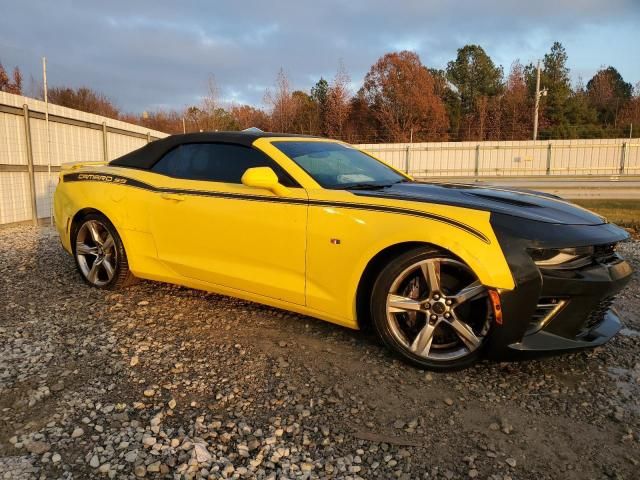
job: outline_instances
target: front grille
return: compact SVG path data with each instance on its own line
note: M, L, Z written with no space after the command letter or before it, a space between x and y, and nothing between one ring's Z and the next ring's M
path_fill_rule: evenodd
M611 297L606 297L600 301L596 307L591 312L584 323L581 329L580 334L586 334L592 329L603 321L606 314L610 309L615 299L615 296L609 296Z
M529 323L526 333L528 335L537 332L550 322L553 317L563 308L566 303L566 300L553 297L544 297L540 298L535 311Z

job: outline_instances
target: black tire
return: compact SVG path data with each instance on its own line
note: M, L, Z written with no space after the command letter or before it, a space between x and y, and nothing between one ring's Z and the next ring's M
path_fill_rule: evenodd
M111 290L115 290L126 287L136 282L136 278L130 271L126 252L121 239L116 229L107 217L99 213L91 213L82 217L75 223L71 233L71 245L76 266L83 280L92 287ZM106 240L112 239L112 246L102 248L102 244L94 240L90 233L91 227L96 228L101 239ZM96 270L101 270L92 276L94 263L98 262L102 258L101 269L96 264ZM100 253L89 253L90 250L98 252L98 248ZM110 265L110 269L105 268L106 264ZM83 253L78 252L78 248L82 249Z
M446 371L462 369L474 364L481 356L492 321L492 312L485 286L481 286L470 268L453 255L434 248L420 247L411 250L391 260L380 272L373 286L370 302L372 324L375 331L384 344L397 354L405 361L419 368L437 371ZM399 279L418 264L423 265L428 264L446 265L438 267L439 286L444 293L446 289L445 280L453 289L462 288L458 293L462 293L465 288L456 286L456 281L461 285L466 283L479 291L475 296L461 301L462 296L456 297L461 300L457 306L453 294L442 293L435 302L428 283L428 267L419 267L423 273L424 288L420 283L420 271L413 274L411 289L428 288L415 299L430 310L416 313L397 309L392 313L388 309L396 305L396 301L401 302L408 297L388 297L395 294L390 290L397 287ZM462 321L477 336L478 344L472 343L457 332L450 323L455 319L457 328L461 329L458 320L462 320L459 309L465 312L472 312L470 318L481 317L471 322ZM410 348L420 345L417 350L427 343L417 343L417 338L428 323L434 324L425 356L418 355ZM410 321L417 333L412 342L408 326ZM437 311L447 308L450 313L438 312L442 315L435 315L436 303L444 303L437 306ZM450 345L456 355L451 355L442 347ZM451 338L459 337L459 346L453 345ZM445 342L440 345L434 342L439 338L446 338ZM445 299L454 305L449 307L444 306ZM439 355L443 358L427 358L433 355ZM449 321L442 316L449 315ZM481 322L481 326L471 326ZM446 269L441 274L441 267Z

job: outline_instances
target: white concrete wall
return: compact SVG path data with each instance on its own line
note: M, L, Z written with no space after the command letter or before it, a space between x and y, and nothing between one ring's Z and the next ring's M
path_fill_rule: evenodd
M625 163L624 173L640 174L640 139L597 139L592 140L514 141L492 142L452 142L400 144L363 144L358 146L384 161L419 178L439 176L522 176L553 175L565 176L586 175L614 175L619 174L624 149Z
M46 121L30 117L30 124L34 166L49 166L49 160L54 169L63 163L81 161L102 161L104 157L102 130L56 122L53 118L49 123L49 137L47 137ZM49 115L100 125L104 123L109 127L137 134L143 138L112 132L107 132L107 151L109 161L146 144L148 134L153 138L164 138L167 134L124 122L72 109L49 104ZM29 178L27 172L0 171L0 224L18 222L32 219ZM26 166L28 162L24 116L0 111L0 166ZM35 172L35 180L38 218L49 217L51 209L51 200L57 178L57 173L52 174L50 179L46 172ZM0 92L0 106L15 107L21 109L26 104L31 112L45 113L45 103L36 99ZM46 155L48 142L50 155Z

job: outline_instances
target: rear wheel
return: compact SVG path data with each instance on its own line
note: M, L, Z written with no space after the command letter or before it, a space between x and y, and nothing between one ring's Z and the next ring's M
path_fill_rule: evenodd
M133 282L134 278L129 269L127 257L121 240L115 228L107 218L97 213L84 216L78 223L74 230L73 251L77 267L84 280L90 285L98 288L115 289L125 286Z
M391 261L380 273L374 285L371 301L371 311L376 332L385 343L407 361L421 368L436 370L446 370L463 368L472 364L478 359L492 322L492 310L487 290L478 280L474 273L465 263L450 255L435 249L419 248L406 253Z

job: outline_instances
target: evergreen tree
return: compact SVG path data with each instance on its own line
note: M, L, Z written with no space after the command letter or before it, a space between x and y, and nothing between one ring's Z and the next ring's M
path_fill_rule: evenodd
M567 64L568 57L565 49L560 42L554 42L549 53L544 55L541 76L541 88L547 89L547 95L540 101L540 119L539 123L541 134L543 129L551 129L545 134L563 138L570 136L570 132L567 121L567 104L572 92ZM536 66L530 63L525 70L530 96L535 97L536 73Z
M456 90L454 94L450 95L447 102L448 112L458 117L453 119L457 126L454 135L458 138L471 138L484 139L488 133L487 128L490 124L489 119L490 111L494 111L496 106L496 97L503 91L503 72L502 67L496 66L484 49L477 45L466 45L457 51L457 58L447 64L446 77ZM493 127L497 126L493 123Z
M588 81L586 90L590 105L597 110L598 118L600 122L603 126L616 126L619 114L624 105L631 99L633 88L631 84L626 82L618 71L614 67L610 67L601 69Z

